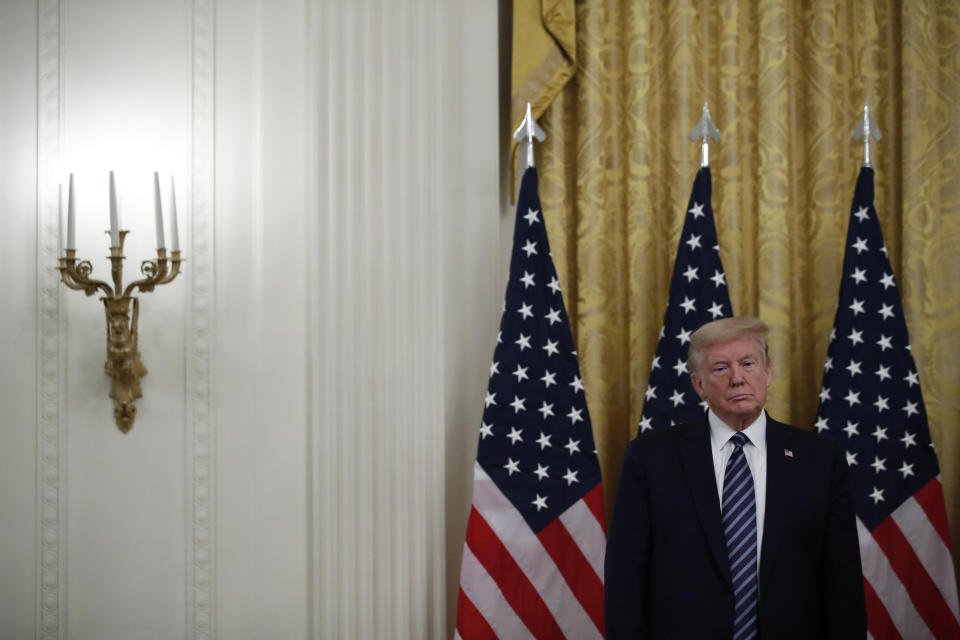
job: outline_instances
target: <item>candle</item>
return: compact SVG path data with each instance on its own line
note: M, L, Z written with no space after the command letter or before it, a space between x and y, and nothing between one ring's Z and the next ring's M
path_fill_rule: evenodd
M66 249L76 249L75 238L75 215L74 192L74 177L72 172L69 177L68 200L67 236Z
M170 224L171 228L171 251L180 251L179 245L178 228L176 203L174 179L171 175L170 186L170 199L169 203L171 212L171 220Z
M113 171L109 172L109 203L110 223L111 247L120 247L119 225L118 218L117 202L114 175Z
M160 186L158 172L154 171L155 218L157 243L157 250L165 249L164 238L164 233L162 215L162 210Z

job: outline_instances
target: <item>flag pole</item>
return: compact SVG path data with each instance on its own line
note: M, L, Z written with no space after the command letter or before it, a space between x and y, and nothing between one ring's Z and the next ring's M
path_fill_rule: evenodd
M853 131L852 136L856 141L862 137L864 141L864 156L863 167L871 167L870 156L870 144L869 140L872 135L876 141L882 140L882 134L870 115L869 110L869 106L865 104L864 107L863 117Z
M708 103L705 102L702 109L702 114L699 120L689 135L691 141L695 141L699 138L702 138L701 147L701 167L709 167L708 136L719 142L721 134L712 121L708 107Z
M532 114L531 105L528 101L526 108L526 113L524 118L514 133L514 139L521 144L527 142L527 152L526 156L528 168L535 166L534 155L534 140L541 142L545 140L546 134L537 123Z

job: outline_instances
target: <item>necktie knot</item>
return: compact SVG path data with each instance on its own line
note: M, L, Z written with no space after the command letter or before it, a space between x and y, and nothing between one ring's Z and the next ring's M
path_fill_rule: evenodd
M729 440L734 444L735 448L741 448L750 441L748 437L742 432L736 432Z

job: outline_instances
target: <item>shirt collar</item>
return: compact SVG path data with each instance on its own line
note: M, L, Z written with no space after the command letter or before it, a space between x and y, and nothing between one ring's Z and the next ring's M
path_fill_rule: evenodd
M736 431L716 415L711 408L708 412L708 420L710 429L711 445L715 451L719 451L729 440ZM765 411L761 411L757 419L742 431L759 452L764 453L766 444L766 426L767 420Z

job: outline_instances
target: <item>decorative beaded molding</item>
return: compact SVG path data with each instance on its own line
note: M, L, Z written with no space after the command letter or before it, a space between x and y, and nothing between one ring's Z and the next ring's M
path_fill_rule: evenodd
M208 640L214 636L213 599L214 556L213 551L214 515L211 502L213 470L213 436L211 408L211 363L214 278L213 274L214 154L214 0L193 0L192 135L192 250L189 254L192 261L192 297L187 336L186 389L187 393L186 481L187 493L187 586L187 637L196 640Z
M64 519L66 505L61 472L64 468L65 436L61 433L60 414L63 369L62 365L59 273L57 269L60 230L59 211L59 167L61 100L60 4L59 0L38 0L38 34L37 65L38 79L37 122L38 130L37 185L38 229L37 241L38 365L37 481L39 546L38 575L37 636L45 640L57 640L65 635L64 624L66 601Z

